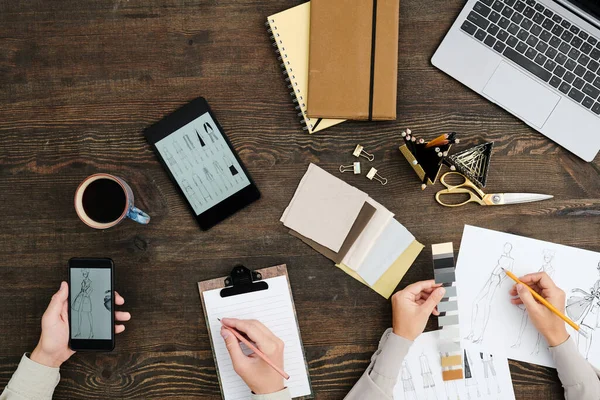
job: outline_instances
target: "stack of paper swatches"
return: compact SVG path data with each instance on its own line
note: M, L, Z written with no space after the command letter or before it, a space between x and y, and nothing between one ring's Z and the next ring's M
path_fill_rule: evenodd
M393 213L361 191L311 163L300 183L291 201L281 217L281 222L290 229L290 233L335 262L339 268L371 288L386 298L390 296L423 247L406 228L395 219Z

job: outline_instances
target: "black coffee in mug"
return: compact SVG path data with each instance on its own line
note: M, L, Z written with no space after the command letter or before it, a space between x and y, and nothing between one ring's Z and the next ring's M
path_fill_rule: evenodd
M74 204L78 217L87 225L96 229L106 229L115 226L127 218L131 219L141 224L148 224L151 216L134 206L134 195L132 189L123 179L116 176L104 173L98 173L88 177L80 184L75 193Z
M126 195L122 186L116 181L111 179L101 178L90 183L84 190L82 200L82 205L85 212L90 219L99 223L109 223L115 221L122 215L126 208Z

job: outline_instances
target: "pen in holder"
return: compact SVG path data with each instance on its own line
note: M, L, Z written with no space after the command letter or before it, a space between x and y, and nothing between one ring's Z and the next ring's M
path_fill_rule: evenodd
M429 142L416 138L412 133L410 129L402 132L404 143L399 149L418 176L422 183L421 188L425 189L427 185L434 184L437 180L442 164L448 165L447 159L449 151L453 144L459 142L455 132L442 135Z

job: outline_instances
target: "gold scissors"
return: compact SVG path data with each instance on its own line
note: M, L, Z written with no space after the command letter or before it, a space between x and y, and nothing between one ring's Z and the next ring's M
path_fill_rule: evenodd
M539 201L554 198L550 195L529 193L508 193L486 194L472 183L467 177L460 173L455 171L445 173L439 181L447 188L437 192L435 196L436 201L441 205L447 207L459 207L471 202L475 202L482 206L497 205L503 205L523 203ZM461 203L451 204L445 203L442 199L443 196L455 196L462 194L466 194L470 197ZM461 177L464 181L458 184L452 185L446 182L446 178L455 175Z

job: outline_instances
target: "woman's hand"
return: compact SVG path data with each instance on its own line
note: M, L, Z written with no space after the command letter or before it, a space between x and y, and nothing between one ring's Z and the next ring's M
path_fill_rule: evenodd
M240 341L226 327L234 328L240 332L245 334L256 346L261 351L277 366L283 370L284 364L284 342L276 336L266 327L258 321L254 320L244 320L225 318L221 320L225 326L221 328L221 334L224 339L232 361L235 372L238 374L255 394L266 394L278 392L284 389L283 379L275 370L259 357L253 353L248 356L244 355L240 346Z
M428 280L414 283L408 286L403 290L396 293L392 298L393 324L393 332L397 335L405 338L409 340L415 340L424 330L430 315L440 315L436 307L445 294L445 289L441 287L441 284L435 284L435 280Z
M72 356L75 352L68 347L69 339L68 300L68 284L62 281L60 289L57 293L53 295L50 303L42 318L42 331L40 339L37 346L31 354L30 359L38 363L46 366L58 368L64 362ZM128 312L115 312L115 319L118 321L126 321L130 320L131 316ZM115 291L115 305L124 305L124 299ZM115 333L120 333L125 330L125 326L121 324L115 326Z
M566 341L569 337L563 320L556 315L545 306L537 301L526 287L520 284L515 284L510 291L511 295L517 297L510 300L515 305L524 304L529 317L537 329L545 338L549 346L554 347ZM564 313L566 296L564 291L557 287L550 277L544 272L539 272L526 275L520 278L521 282L529 286L560 311Z

